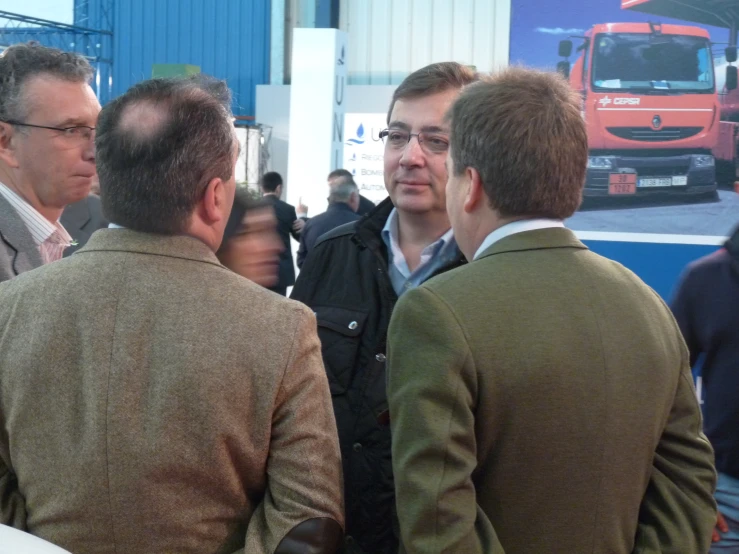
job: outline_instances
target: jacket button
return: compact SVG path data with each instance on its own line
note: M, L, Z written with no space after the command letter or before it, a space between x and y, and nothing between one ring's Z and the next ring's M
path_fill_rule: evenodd
M354 330L357 329L358 325L359 324L355 321L351 321L353 322L349 323L348 327L350 330Z
M354 443L353 448L354 451L356 452L360 452L363 448L362 444L357 442L358 443Z
M386 357L384 354L380 353L381 354L377 354L376 357L375 357L378 362L382 362L381 363L386 361Z
M345 539L345 544L348 545L352 545L354 542L354 538L351 536L346 536Z

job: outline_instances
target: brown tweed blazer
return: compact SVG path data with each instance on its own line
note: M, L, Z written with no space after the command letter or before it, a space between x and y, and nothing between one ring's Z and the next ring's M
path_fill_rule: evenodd
M78 554L118 554L271 552L295 525L312 518L331 518L343 525L340 458L336 428L313 315L306 307L263 289L225 269L205 245L192 237L163 237L116 229L98 231L78 254L0 284L0 523L11 524Z

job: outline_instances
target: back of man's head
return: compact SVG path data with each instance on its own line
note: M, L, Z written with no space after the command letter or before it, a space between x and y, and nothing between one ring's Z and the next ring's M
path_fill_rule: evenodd
M455 89L459 89L478 80L479 75L471 68L455 62L437 62L417 70L406 77L396 89L393 95L387 116L387 122L389 125L395 103L399 100L412 99L429 96Z
M234 168L235 140L230 103L230 92L225 82L201 75L180 79L154 79L137 84L104 108L99 117L96 140L97 162L103 208L108 220L127 228L150 233L179 234L187 230L192 214L211 180L217 178L226 181L231 179Z
M353 195L358 196L358 187L354 181L341 176L340 181L335 181L330 188L330 191L328 200L329 204L345 203L349 204L353 198Z
M81 55L46 47L34 42L11 45L0 54L0 121L8 122L13 121L24 122L28 117L29 103L24 94L24 88L30 79L39 76L49 76L62 80L77 83L89 83L94 72L88 61Z
M353 176L351 172L346 169L340 168L330 172L328 175L327 180L329 183L333 182L339 178L347 178L353 180Z
M511 67L466 88L450 110L451 128L451 151L454 173L459 177L468 167L477 170L490 205L503 218L539 217L561 219L569 218L579 207L586 174L588 149L586 129L581 113L581 98L564 79L554 73Z
M266 172L262 177L260 181L260 185L263 192L268 193L274 193L278 190L276 189L283 184L283 180L280 174L276 172Z

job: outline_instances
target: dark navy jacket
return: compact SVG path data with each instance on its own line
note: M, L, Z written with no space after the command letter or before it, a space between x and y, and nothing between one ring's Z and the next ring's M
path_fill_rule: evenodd
M722 249L691 264L684 274L672 304L672 308L691 354L691 362L694 366L700 357L704 357L702 367L704 430L715 451L717 471L739 479L739 228Z

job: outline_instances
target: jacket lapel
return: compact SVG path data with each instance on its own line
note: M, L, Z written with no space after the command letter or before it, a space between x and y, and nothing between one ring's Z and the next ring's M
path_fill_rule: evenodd
M36 268L42 265L41 255L27 227L17 212L4 197L0 195L0 236L5 244L14 252L11 264L16 275Z
M69 205L65 208L60 219L62 225L73 238L79 242L84 242L80 239L88 239L90 234L85 232L84 228L91 219L91 215L89 210L87 198Z

